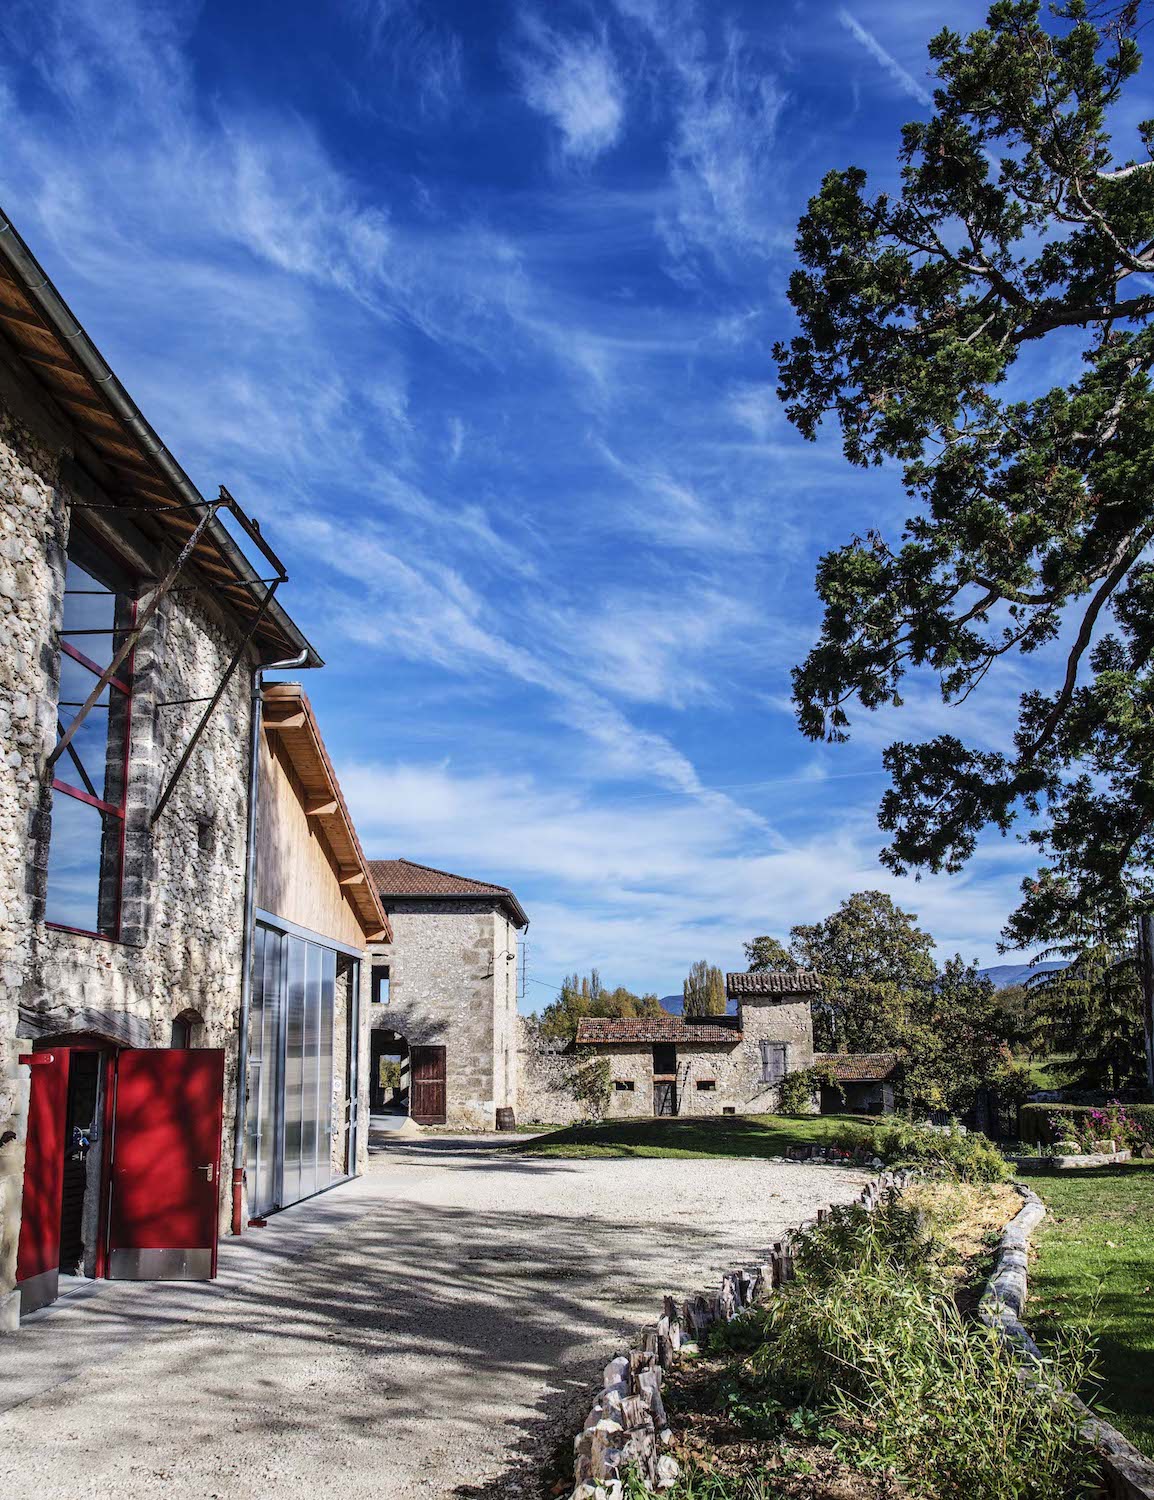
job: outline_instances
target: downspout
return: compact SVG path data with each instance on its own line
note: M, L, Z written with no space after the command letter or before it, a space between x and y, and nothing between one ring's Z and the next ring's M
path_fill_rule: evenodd
M252 953L254 944L259 782L262 712L262 675L267 670L287 670L307 666L311 652L306 649L293 658L260 664L252 670L249 761L241 989L239 1020L232 1184L232 1234L242 1234L244 1172L247 1126L247 1077L252 989Z

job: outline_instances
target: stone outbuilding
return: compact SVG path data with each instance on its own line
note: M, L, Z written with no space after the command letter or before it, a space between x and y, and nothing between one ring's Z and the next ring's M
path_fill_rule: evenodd
M846 1112L868 1114L892 1113L894 1106L894 1083L899 1067L899 1058L896 1052L862 1054L814 1053L814 1066L826 1070L832 1082L820 1085L820 1104L822 1113L837 1113Z
M518 1099L518 1022L517 1009L519 939L529 921L515 894L507 887L458 875L405 859L371 860L371 875L392 927L392 942L371 945L371 1052L370 1095L374 1114L406 1114L419 1124L493 1130L500 1111L516 1111Z
M810 1068L813 1060L811 1001L821 992L818 976L810 971L728 974L726 995L739 1001L736 1016L581 1019L575 1046L605 1059L610 1065L612 1088L607 1114L610 1118L771 1113L779 1107L781 1082L790 1073Z

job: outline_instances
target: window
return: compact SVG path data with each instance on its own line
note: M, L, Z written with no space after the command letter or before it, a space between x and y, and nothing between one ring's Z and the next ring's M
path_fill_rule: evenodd
M716 1081L712 1079L700 1079L696 1081L696 1089L703 1092L716 1090Z
M51 835L48 860L46 920L53 925L112 938L119 935L131 690L131 654L101 692L54 768ZM60 645L60 676L57 712L57 736L62 736L71 725L130 628L136 611L123 570L81 533L73 531L68 550Z
M777 1083L784 1079L788 1070L788 1044L764 1040L760 1042L761 1062L761 1083Z
M735 1106L723 1106L722 1110L722 1114L726 1116L732 1116L736 1114L736 1110Z
M620 1092L633 1092L635 1089L635 1084L633 1080L616 1079L614 1082L614 1090Z
M376 1004L388 1004L390 999L390 970L388 965L373 965L371 972L371 1003Z
M671 1043L654 1043L652 1049L654 1074L658 1076L668 1076L677 1074L677 1066L676 1045Z

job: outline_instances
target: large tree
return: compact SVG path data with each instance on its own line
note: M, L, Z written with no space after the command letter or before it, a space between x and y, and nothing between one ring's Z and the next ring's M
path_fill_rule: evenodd
M1149 903L1154 862L1154 568L1146 557L1154 534L1154 329L1154 121L1135 124L1127 86L1138 71L1137 3L1089 14L1078 0L1043 23L1036 0L994 5L985 28L964 39L945 29L929 45L937 79L930 117L903 129L898 187L873 192L859 167L829 173L800 224L790 294L802 331L775 352L789 418L811 439L825 416L837 419L847 460L862 467L898 461L914 510L897 544L872 531L822 558L816 582L825 610L820 640L794 677L799 723L810 738L846 739L850 706L900 705L908 674L934 677L944 701L962 706L989 675L992 691L1007 691L1012 657L1038 654L1041 685L1020 696L1012 749L978 748L959 733L890 746L884 756L892 781L878 818L891 840L882 857L892 869L959 870L987 826L1006 832L1024 810L1045 869L1011 927L1014 940L1030 942L1069 930L1091 905L1124 922L1137 900Z
M691 1016L725 1015L727 1008L727 1001L724 977L719 967L709 965L706 960L699 960L692 965L689 974L683 982L683 1015Z
M917 926L917 915L900 909L883 891L858 891L843 901L838 910L820 922L792 927L790 953L797 965L818 971L822 984L822 1000L814 1006L815 1046L820 1050L872 1051L903 1045L905 1024L913 991L934 980L933 938Z

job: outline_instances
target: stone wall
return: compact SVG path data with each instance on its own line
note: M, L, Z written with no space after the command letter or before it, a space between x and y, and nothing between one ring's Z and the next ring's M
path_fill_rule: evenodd
M191 1009L204 1021L199 1044L226 1051L226 1100L234 1091L241 937L248 715L247 670L241 665L155 829L148 827L152 808L204 705L167 706L170 700L211 695L239 640L240 630L199 593L168 595L144 631L135 653L121 929L119 942L48 928L43 921L52 799L44 778L45 759L56 739L55 702L59 668L55 631L61 620L65 546L71 517L83 515L89 532L113 548L142 581L154 577L168 561L115 511L78 511L70 507L109 502L73 460L74 435L0 354L0 607L6 649L0 656L0 729L9 752L0 772L0 1135L20 1124L13 1038L92 1032L128 1045L168 1045L173 1018ZM0 1302L13 1283L15 1194L8 1183L3 1247L0 1251ZM225 1107L224 1161L231 1155L231 1109ZM227 1172L222 1173L221 1219L227 1223Z
M584 1117L585 1111L565 1088L564 1080L575 1060L571 1052L560 1050L540 1039L536 1017L520 1015L517 1019L517 1062L518 1072L517 1119L519 1124L541 1124L564 1125L575 1123Z
M391 944L372 944L368 962L390 965L390 997L388 1005L369 1005L371 1028L395 1031L412 1045L438 1045L446 1048L446 1123L464 1128L493 1129L497 1107L516 1106L516 932L491 902L413 900L388 907L395 938ZM503 955L512 950L513 963Z

